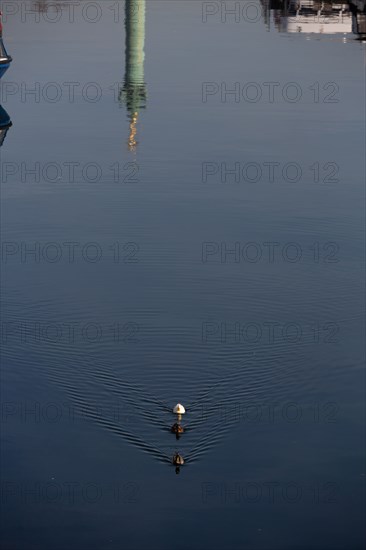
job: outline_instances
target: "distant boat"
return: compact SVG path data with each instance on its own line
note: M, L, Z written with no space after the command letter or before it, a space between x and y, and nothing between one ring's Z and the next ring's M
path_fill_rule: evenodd
M1 14L1 10L0 13L0 79L9 67L12 60L11 56L7 53L2 37L2 27Z

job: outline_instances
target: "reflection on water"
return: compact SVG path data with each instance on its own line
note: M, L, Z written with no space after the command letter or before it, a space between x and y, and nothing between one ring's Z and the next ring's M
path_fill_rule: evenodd
M49 2L46 0L36 0L34 4L34 9L40 13L46 13L47 11L49 6Z
M342 493L332 505L316 504L305 497L299 502L243 501L217 500L221 484L246 483L313 483L342 482L356 496L361 486L359 441L361 391L360 310L363 185L359 178L361 133L362 44L318 41L319 35L353 20L353 4L297 4L278 0L264 4L264 14L275 32L267 32L262 19L253 24L201 24L201 2L152 2L128 0L125 5L125 76L118 88L125 137L110 93L92 105L76 94L74 103L21 102L19 93L2 102L17 123L1 151L4 162L24 164L14 178L1 184L6 214L6 241L14 247L3 267L6 279L4 322L9 333L3 352L7 402L54 404L63 411L59 422L36 422L32 411L24 423L10 417L6 475L11 479L42 480L104 482L139 481L143 501L134 508L102 501L78 507L55 502L42 513L38 506L8 506L7 541L23 536L13 528L24 517L24 537L47 538L48 545L34 542L32 548L76 549L169 548L182 522L180 547L250 549L299 547L299 533L304 533L303 548L360 548L359 501ZM65 17L56 25L37 23L33 13L28 26L16 22L6 28L16 60L8 74L11 81L32 84L34 71L20 53L30 33L31 59L39 59L37 78L45 82L55 77L61 82L96 80L108 91L111 78L122 80L123 20L113 26L110 2L96 27L77 17L72 26ZM235 81L277 81L284 83L297 79L303 90L317 80L339 83L344 103L264 103L208 102L203 106L200 93L202 80ZM211 160L231 168L242 162L259 166L298 162L301 167L327 166L337 160L343 179L290 182L275 176L274 181L236 184L235 179L202 184L202 163ZM141 163L140 179L133 186L72 180L62 171L57 183L34 175L35 164L62 166L96 160L102 167L127 162L135 150ZM340 261L333 264L307 259L290 264L277 257L273 262L236 263L236 243L240 239L282 247L293 240L311 252L317 243L339 242ZM65 248L64 243L76 243L75 260L37 261L35 242ZM139 263L112 262L111 248L124 242L139 243ZM202 263L202 242L227 242L227 262ZM99 243L103 253L100 262L86 262L77 253L85 243ZM145 7L149 28L148 63L149 105L145 80ZM210 483L215 514L201 499L201 483ZM0 145L11 124L8 114L0 108ZM298 24L317 39L307 43L297 34L280 35L277 31L296 33ZM328 342L321 327L340 326L336 341ZM333 423L322 413L329 404L341 412ZM181 420L171 411L178 400L187 408ZM32 3L37 11L53 9L54 2ZM137 328L135 340L125 336L124 326ZM203 327L210 326L210 338L203 338ZM64 417L72 410L72 426ZM141 119L147 122L141 140ZM156 139L157 127L165 142ZM60 545L51 546L56 534ZM53 531L45 534L46 521Z
M279 32L294 33L319 34L344 34L352 33L358 35L359 39L366 37L366 27L365 4L364 0L359 1L339 2L312 0L261 0L266 24L269 27L272 21Z
M3 76L9 67L12 60L11 56L7 53L3 40L2 35L2 29L1 10L0 13L0 78Z
M207 373L200 364L203 380L199 381L193 376L182 377L189 388L189 395L194 396L194 401L187 404L187 418L182 426L179 420L172 425L171 405L155 396L151 390L153 380L146 388L133 382L133 377L122 380L119 372L108 366L96 367L90 372L90 365L83 365L81 360L78 364L78 372L69 371L66 365L53 370L51 377L56 386L63 389L75 405L87 404L87 416L97 424L158 460L168 464L172 463L172 442L174 434L178 440L183 432L189 436L182 438L179 451L185 462L190 464L199 460L220 441L230 430L230 422L218 423L214 413L218 407L234 407L236 403L249 402L259 398L265 403L268 395L279 399L289 397L286 393L286 381L289 376L287 364L276 365L276 380L273 380L274 358L264 353L259 366L246 362L244 368L238 368L235 360L232 369L220 366L216 375L212 378L212 365L207 366ZM360 14L354 4L340 4L310 0L262 0L264 19L268 26L273 20L277 29L282 32L335 33L350 32L353 17ZM124 83L119 95L120 102L126 106L129 119L128 149L135 152L137 145L137 125L140 112L146 108L147 92L144 73L144 61L146 0L127 0L125 4L125 72ZM107 403L111 395L133 407L144 421L144 425L137 425L130 429L115 422L102 419L93 411L92 403L100 401L105 394ZM0 107L0 147L3 143L7 132L11 125L10 118L4 109ZM167 373L156 368L154 378L164 387ZM35 2L34 8L40 12L46 12L50 4L43 0ZM162 431L165 438L164 443L158 438ZM176 380L182 374L175 373ZM113 350L107 350L110 357ZM151 405L151 410L146 408L147 404ZM226 354L225 363L229 362Z
M3 145L6 135L9 129L12 125L12 123L10 117L6 111L5 111L1 105L0 106L0 147Z
M2 27L1 10L0 13L0 78L3 76L9 67L12 60L11 56L7 52L3 41L2 34ZM0 104L0 147L3 145L6 135L9 129L12 125L10 117Z
M366 0L352 0L342 3L338 2L315 0L260 0L262 5L264 23L269 29L272 22L280 33L304 33L309 35L342 34L346 43L346 35L352 33L361 39L366 39ZM126 0L125 5L125 71L124 84L119 93L120 102L126 105L129 121L129 128L128 147L130 151L135 151L138 144L137 137L137 127L140 111L146 108L147 90L144 76L145 46L145 22L146 0ZM44 0L36 4L44 4Z
M145 0L127 0L125 6L125 28L126 36L125 59L125 72L124 85L120 93L120 100L126 104L130 122L130 132L128 142L128 146L131 151L135 150L137 143L137 124L140 110L145 108L146 104L147 91L144 79L144 63L145 55L144 51L145 35Z

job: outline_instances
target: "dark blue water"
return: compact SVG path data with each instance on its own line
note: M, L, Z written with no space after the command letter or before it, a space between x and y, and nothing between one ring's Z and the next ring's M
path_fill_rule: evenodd
M3 2L4 41L13 61L2 81L2 120L12 121L1 147L2 288L2 537L5 550L206 549L363 549L364 540L364 370L365 121L364 44L350 10L328 9L315 17L318 6L295 13L284 6L239 1L240 11L230 17L218 2L140 0L132 2L80 2L71 10L70 3ZM171 408L179 401L188 409L181 421L185 433L178 440L169 430L176 420ZM178 451L186 460L177 475L171 456Z

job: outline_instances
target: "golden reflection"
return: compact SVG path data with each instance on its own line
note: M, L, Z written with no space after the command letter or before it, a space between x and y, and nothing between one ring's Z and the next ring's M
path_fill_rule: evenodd
M137 124L140 112L146 107L147 90L144 80L144 64L145 54L144 50L145 42L145 22L146 0L126 0L125 9L125 31L126 35L125 52L125 72L124 83L119 95L119 100L126 105L129 121L129 137L127 142L129 151L135 151L138 145L137 136Z
M136 127L138 119L138 112L136 112L131 115L131 121L129 126L130 128L130 133L128 141L128 146L130 151L134 151L136 149L137 143L135 137L137 133L137 127Z

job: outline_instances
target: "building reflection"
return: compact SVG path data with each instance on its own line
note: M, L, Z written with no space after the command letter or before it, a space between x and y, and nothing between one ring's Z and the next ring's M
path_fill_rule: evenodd
M145 55L144 51L145 39L145 22L146 0L126 0L125 9L125 31L126 35L125 52L125 69L124 84L120 91L119 97L120 101L126 105L129 121L129 129L128 148L132 151L136 149L138 143L137 138L137 125L140 112L146 107L147 90L144 78L144 63Z
M366 35L366 0L350 0L347 2L333 2L329 0L324 1L314 0L261 0L265 22L268 28L273 24L279 32L313 34L340 34L345 35L353 33L361 39L365 39Z

